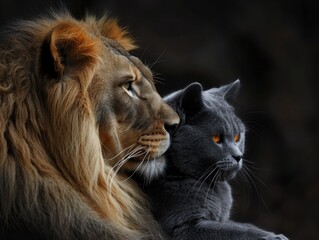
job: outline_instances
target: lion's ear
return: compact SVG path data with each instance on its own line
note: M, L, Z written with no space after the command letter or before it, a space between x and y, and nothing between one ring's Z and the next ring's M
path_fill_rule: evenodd
M111 18L104 18L99 21L99 27L102 35L107 38L114 40L120 44L125 50L129 51L137 48L136 44L135 44L133 39L129 36L129 34L127 30L119 26L118 21L117 19Z
M44 74L48 74L52 77L59 79L73 71L83 70L84 67L90 67L98 61L99 46L99 41L90 36L83 27L69 22L65 22L57 25L50 33L43 44L40 58L41 70Z

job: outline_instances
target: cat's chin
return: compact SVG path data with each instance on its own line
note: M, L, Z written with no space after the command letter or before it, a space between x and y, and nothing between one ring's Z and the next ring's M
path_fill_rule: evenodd
M151 160L144 162L140 165L136 171L148 182L151 182L152 180L157 178L164 173L166 165L166 160L165 156L162 155Z
M225 180L228 181L234 179L237 175L240 170L241 170L242 166L242 162L239 162L235 167L229 170L222 170L222 171L219 178L220 180L225 181Z
M225 180L227 181L231 180L235 178L238 172L239 171L230 171L232 172L228 172L224 173L224 177L222 173L222 175L221 179L225 181Z

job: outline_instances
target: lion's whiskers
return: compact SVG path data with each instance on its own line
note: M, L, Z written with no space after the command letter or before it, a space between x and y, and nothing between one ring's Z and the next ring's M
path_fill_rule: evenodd
M122 150L117 154L114 156L110 158L107 158L106 161L110 161L115 159L125 152L126 151L128 150L129 153L135 145L138 145L135 143L127 147ZM102 142L103 146L106 146L103 144Z
M113 181L115 177L120 169L129 159L143 155L145 152L140 150L144 150L146 148L143 146L138 145L137 147L131 150L118 162L113 166L109 174L108 173L108 177L112 177L110 179L110 184L109 189L110 194L112 193L112 189Z
M145 161L146 157L148 158L147 161L149 160L150 156L148 155L150 152L152 148L151 146L146 150L145 155L142 160L138 165L134 171L130 176L123 180L123 182L125 182L131 178L139 169L140 168L143 166L143 169L142 171L141 169L142 173L145 169L145 165L144 167L143 164Z

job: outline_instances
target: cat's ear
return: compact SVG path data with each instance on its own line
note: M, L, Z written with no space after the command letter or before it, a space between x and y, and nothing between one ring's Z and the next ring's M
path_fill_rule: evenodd
M189 116L191 116L195 114L201 110L203 105L203 100L202 96L203 90L201 83L195 82L188 85L188 86L183 89L179 90L168 95L164 98L165 102L171 106L180 116L182 118Z
M233 102L237 96L240 88L240 81L238 78L237 80L229 84L222 86L217 89L217 92L224 97L224 99L228 102Z
M201 109L203 104L202 95L203 89L201 84L197 82L194 82L189 85L183 90L182 90L179 101L179 107L183 110L186 115L191 115L196 113Z

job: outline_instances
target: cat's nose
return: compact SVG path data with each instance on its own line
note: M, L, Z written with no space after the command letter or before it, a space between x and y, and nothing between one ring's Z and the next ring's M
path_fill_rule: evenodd
M242 159L242 155L239 155L235 156L231 156L238 162Z

